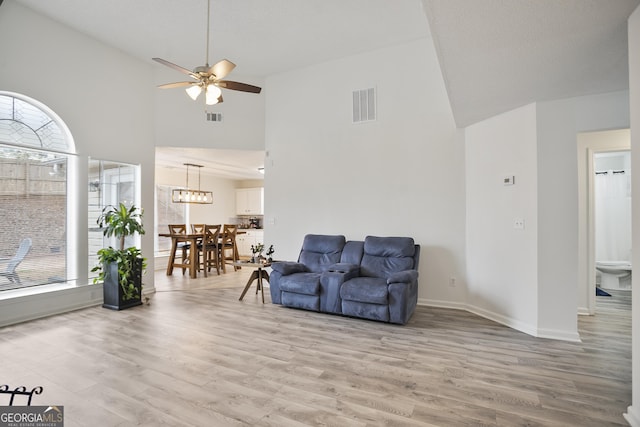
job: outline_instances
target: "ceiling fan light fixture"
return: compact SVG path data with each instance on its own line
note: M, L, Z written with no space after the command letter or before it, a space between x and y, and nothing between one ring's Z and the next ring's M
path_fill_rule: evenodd
M205 96L206 94L206 104L209 105L213 105L218 103L222 92L221 89L214 84L207 85Z
M223 102L222 91L219 86L231 90L259 94L262 88L239 82L223 80L236 66L234 63L226 59L222 59L212 66L209 65L209 41L211 6L211 0L207 0L207 11L206 44L205 65L190 70L160 58L154 57L153 60L189 76L197 81L196 82L190 81L179 82L159 85L158 87L164 89L189 86L186 91L192 100L196 100L202 91L205 90L205 102L208 106Z
M185 90L191 99L195 101L198 97L202 91L202 88L198 85L194 84Z

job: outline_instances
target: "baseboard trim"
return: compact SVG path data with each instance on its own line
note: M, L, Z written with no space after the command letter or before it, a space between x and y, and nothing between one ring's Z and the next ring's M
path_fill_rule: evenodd
M588 309L589 308L583 307L578 307L578 311L577 309L578 315L583 315L587 316L591 315L591 314Z
M6 299L0 301L0 327L11 325L63 313L93 306L101 304L103 299L102 284L91 284L52 291Z
M68 312L103 304L103 290L102 283L71 287L33 294L0 300L0 327L2 327ZM149 295L155 293L156 289L153 285L143 285L143 295Z
M539 328L538 330L537 337L542 338L559 340L573 342L582 342L579 333L575 332L576 333L565 331Z
M552 339L564 341L577 342L581 342L579 334L573 331L568 331L545 329L540 329L533 325L478 307L469 304L449 301L425 299L418 299L418 305L463 310L527 334L539 338Z
M463 310L467 311L467 304L462 303L440 300L422 299L418 299L418 305L428 306L442 308L447 308Z
M627 408L627 412L623 414L624 417L631 427L640 427L640 415L633 405Z

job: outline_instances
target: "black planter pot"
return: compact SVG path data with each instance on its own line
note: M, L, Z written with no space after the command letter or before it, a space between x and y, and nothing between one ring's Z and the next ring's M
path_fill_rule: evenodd
M141 305L142 287L142 259L138 259L136 263L134 275L134 285L137 290L137 297L126 300L123 299L123 290L119 283L118 267L116 262L104 265L105 276L103 286L103 303L102 307L114 310L122 310L136 306Z

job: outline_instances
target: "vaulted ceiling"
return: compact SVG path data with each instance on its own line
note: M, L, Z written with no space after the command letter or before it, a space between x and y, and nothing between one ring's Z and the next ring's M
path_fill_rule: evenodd
M639 0L424 0L428 18L457 126L462 127L523 105L534 102L623 90L628 89L627 18L638 5Z
M532 102L628 89L626 20L640 0L282 0L212 0L210 63L226 57L237 64L234 76L264 76L426 37L433 37L456 123L461 127ZM150 63L152 57L160 57L189 68L204 64L205 57L207 0L5 0L22 4Z

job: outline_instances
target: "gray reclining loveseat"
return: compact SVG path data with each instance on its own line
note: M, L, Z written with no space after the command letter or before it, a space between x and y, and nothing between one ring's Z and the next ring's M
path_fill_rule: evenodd
M420 246L415 244L413 239L408 237L383 237L367 236L364 241L347 241L344 236L310 235L305 236L300 254L297 262L275 262L272 266L272 271L269 282L272 302L291 307L401 324L405 324L413 313L417 303L418 283L418 269Z

